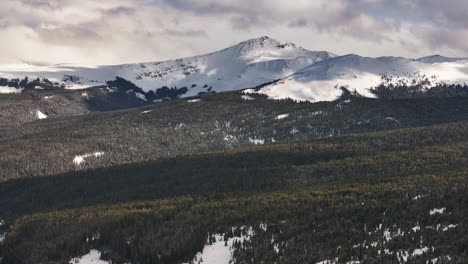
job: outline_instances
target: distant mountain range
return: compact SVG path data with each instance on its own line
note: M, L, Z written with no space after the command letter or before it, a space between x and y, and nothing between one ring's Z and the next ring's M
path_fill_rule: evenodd
M220 51L204 55L168 61L121 65L115 66L81 67L69 65L0 65L0 77L12 79L28 77L33 78L41 77L64 86L68 89L77 89L107 85L107 82L120 77L133 83L145 91L156 91L164 87L180 89L184 87L182 97L196 96L201 93L220 92L262 87L252 92L265 94L272 98L278 99L291 98L296 100L319 101L328 101L337 99L342 93L342 87L346 87L351 91L355 91L363 96L370 97L374 96L368 89L380 84L384 77L392 77L386 82L397 82L403 80L415 82L429 78L432 83L468 83L468 58L449 58L437 55L418 59L410 59L398 57L389 57L369 58L352 54L343 56L324 51L310 51L291 43L283 43L268 37L261 38L248 40ZM19 91L10 87L0 87L0 92L9 93Z

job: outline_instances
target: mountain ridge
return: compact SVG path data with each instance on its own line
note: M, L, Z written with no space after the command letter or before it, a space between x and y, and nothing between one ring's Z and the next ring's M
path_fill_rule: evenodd
M133 83L145 92L156 91L161 88L174 89L179 97L190 97L205 93L232 91L264 86L259 92L273 99L282 99L289 98L300 101L334 101L342 95L342 87L347 87L351 91L366 97L376 97L370 90L382 83L382 79L388 76L397 81L417 82L425 78L431 78L433 86L439 83L463 84L468 82L468 58L452 58L436 55L413 59L401 57L383 56L375 58L351 54L339 56L327 51L311 51L290 42L283 42L264 36L259 38L250 39L224 49L206 54L172 60L91 67L82 67L62 65L19 67L0 66L0 77L23 79L25 76L46 78L69 89L79 89L97 86L104 86L118 77L123 78ZM0 87L0 92L9 93L19 91L6 87Z

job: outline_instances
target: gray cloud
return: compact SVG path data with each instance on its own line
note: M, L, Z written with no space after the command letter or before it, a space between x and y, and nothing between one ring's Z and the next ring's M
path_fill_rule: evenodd
M171 29L167 30L164 33L172 36L186 38L207 38L208 36L208 34L203 30L190 30L182 31Z
M300 19L296 19L289 23L288 26L293 28L296 27L304 27L308 26L309 23L308 23L307 19L303 18L298 18Z
M38 61L91 63L98 64L133 62L175 58L213 51L239 42L249 38L266 35L287 41L291 41L310 49L327 50L337 53L357 53L368 56L395 55L414 57L437 53L453 56L468 56L468 2L460 0L316 0L312 1L296 0L223 0L108 0L104 1L84 0L1 0L0 5L0 41L2 45L0 52L0 63L9 61L13 58Z

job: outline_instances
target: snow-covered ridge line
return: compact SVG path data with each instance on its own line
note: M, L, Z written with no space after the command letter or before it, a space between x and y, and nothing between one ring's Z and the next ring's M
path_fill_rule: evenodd
M422 76L435 77L439 82L454 83L468 83L468 58L450 58L437 55L414 59L398 57L381 57L375 58L363 57L353 54L340 56L324 51L310 51L289 42L282 42L266 37L262 37L245 41L228 48L208 54L172 60L110 66L87 67L72 65L0 65L0 77L8 78L41 77L58 83L68 89L79 89L103 85L110 81L115 80L117 76L129 81L142 88L144 92L155 91L163 87L182 89L181 97L192 97L204 93L231 91L259 87L258 93L264 94L273 99L283 99L288 98L298 101L334 101L342 95L341 87L348 87L350 91L356 92L365 97L376 97L368 90L382 82L382 75L395 77L394 81L405 80L411 81ZM0 92L20 92L14 90L0 87ZM135 94L144 100L143 94ZM250 100L246 95L243 99Z
M311 64L328 59L337 55L323 51L310 51L291 43L283 43L267 37L262 37L257 39L251 39L219 51L203 55L173 60L111 66L87 67L82 67L71 65L36 66L28 65L21 67L17 65L5 65L0 67L0 77L10 78L37 77L45 77L54 82L64 83L66 88L71 89L102 85L118 76L134 83L145 91L155 90L164 86L171 87L186 87L190 89L184 97L196 96L201 92L216 92L238 90L253 87L285 77Z
M272 99L292 99L298 101L333 101L342 96L344 87L351 92L355 92L365 97L376 97L370 90L380 85L401 84L405 83L410 85L414 83L418 85L424 84L427 89L441 83L450 84L463 84L468 83L468 59L462 58L429 57L416 60L397 57L389 57L369 58L352 54L331 58L311 65L287 77L261 88L257 93L266 95Z

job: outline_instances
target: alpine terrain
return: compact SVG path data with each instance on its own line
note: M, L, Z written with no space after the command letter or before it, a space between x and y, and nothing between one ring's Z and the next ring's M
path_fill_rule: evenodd
M433 56L420 58L384 57L373 58L356 55L338 55L325 51L312 51L267 37L259 37L210 54L174 60L110 66L82 66L67 64L18 63L0 65L0 264L271 264L360 264L367 263L466 264L468 258L468 59ZM111 14L132 13L127 9L111 9ZM42 25L41 30L50 30L54 27ZM213 10L226 10L214 4Z

